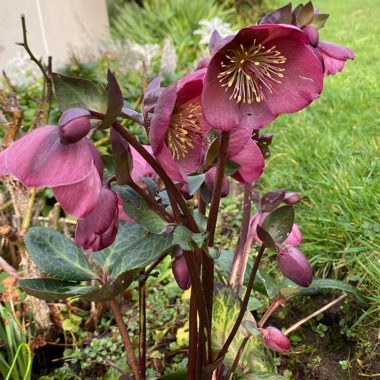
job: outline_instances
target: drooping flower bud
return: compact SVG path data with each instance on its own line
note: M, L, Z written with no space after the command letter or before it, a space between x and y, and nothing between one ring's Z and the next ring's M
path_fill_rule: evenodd
M216 172L217 168L215 167L211 167L205 174L205 182L212 194L215 185L216 177ZM221 194L222 197L226 197L228 195L229 191L229 183L227 177L224 175L222 187Z
M277 257L277 262L280 269L284 276L288 278L295 283L299 285L304 287L308 287L312 283L313 271L305 255L301 251L294 247L289 247L285 248L281 248Z
M319 43L319 34L317 29L313 26L309 26L311 25L305 27L301 30L309 37L309 44L314 47L317 47Z
M292 192L287 192L289 193L285 193L284 203L288 204L289 205L293 205L299 202L301 198L299 194Z
M115 239L118 229L118 200L116 194L111 190L104 188L102 188L98 201L94 209L87 217L78 220L75 232L75 240L76 244L86 249L97 251L105 248L112 244Z
M260 331L262 335L265 345L266 345L273 350L279 352L285 352L289 350L291 346L289 339L278 329L276 327L270 326L266 328L259 328Z
M176 257L172 265L172 271L175 279L178 285L182 290L186 290L190 288L191 286L191 281L189 271L187 266L186 261L183 255L179 255L181 256Z
M64 112L59 121L59 135L62 143L67 144L74 143L82 139L89 133L91 126L89 118L90 114L88 110L81 108L71 108Z

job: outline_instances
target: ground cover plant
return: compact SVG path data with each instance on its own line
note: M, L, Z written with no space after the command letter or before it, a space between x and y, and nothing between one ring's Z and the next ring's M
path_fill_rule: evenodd
M316 16L310 3L294 9L293 18L289 6L265 17L260 26L242 31L231 41L222 39L215 33L211 45L216 52L207 67L189 74L164 90L155 78L145 90L141 114L123 102L120 88L113 73L109 72L106 86L50 73L49 66L43 69L48 90L53 80L62 116L57 126L42 127L14 143L3 154L3 174L12 174L29 186L51 186L55 196L65 210L78 218L74 239L78 245L96 252L86 257L68 238L44 227L32 227L24 238L28 253L47 278L18 280L24 290L32 295L49 300L75 297L96 303L108 300L123 341L112 343L94 338L84 351L75 349L64 354L73 364L79 363L82 378L92 365L104 361L123 377L154 378L163 374L162 362L166 364L166 373L182 369L171 376L194 378L282 378L276 374L272 356L263 345L280 352L287 351L300 338L290 334L292 327L283 332L273 326L263 327L269 320L281 326L281 322L274 313L284 301L297 307L296 296L313 294L327 288L339 289L352 294L364 305L366 301L355 288L344 282L314 278L308 260L297 247L303 238L294 222L293 205L301 201L298 194L280 189L271 191L279 180L275 175L251 187L261 175L272 136L258 133L282 112L293 112L305 107L321 91L322 71L327 75L342 69L346 60L354 57L349 49L335 47L327 56L312 24L325 21L323 15ZM178 364L150 354L146 342L154 348L161 335L150 337L146 325L150 292L162 284L153 280L156 275L168 286L161 274L171 268L180 289L191 288L190 319L181 314L175 344L169 344L173 353L189 346L188 355ZM223 239L215 235L220 197L228 194L228 183L223 173L243 184L242 224L236 224L240 238L234 245L219 244ZM279 89L287 74L292 78L291 59L273 46L266 51L258 39L268 33L266 44L276 40L276 47L297 46L310 64L288 89L294 93L293 102L284 102ZM129 339L115 297L129 287L133 298L137 298L139 322L133 329L133 322L127 326L134 334L138 329L139 339ZM99 180L103 176L98 154L85 136L97 127L102 135L110 133L111 147L103 151L104 183L102 188ZM130 122L119 124L116 120L119 115L145 126L151 148L144 151L131 133ZM258 55L249 68L252 82L238 68L240 55ZM73 313L62 325L64 331L77 333L80 320ZM51 158L48 165L40 160L38 151L44 143ZM120 342L126 346L129 366L112 351L120 352ZM345 293L326 306L326 298L319 299L320 306L331 307L347 297ZM273 265L275 255L281 272L296 284L281 279ZM316 322L312 327L321 336L326 333L325 324ZM275 25L287 21L297 25L303 32ZM17 160L17 151L27 150L30 160ZM254 241L262 244L255 260L251 246ZM133 342L139 344L139 360L134 359ZM77 376L72 366L61 376ZM77 172L62 170L69 161ZM330 268L315 261L317 269L324 268L326 276ZM214 286L214 262L220 284ZM29 226L31 217L24 219L23 230ZM257 46L250 46L253 36L258 38ZM48 219L52 223L57 220L52 211ZM51 99L47 91L45 104L49 107ZM242 306L238 299L246 291ZM97 347L102 347L102 355L96 354ZM263 265L258 266L266 248ZM249 297L253 286L256 298ZM144 129L139 129L138 137L143 136ZM224 248L236 249L235 255ZM146 371L146 357L151 365ZM291 366L290 360L280 370ZM342 360L341 367L351 367ZM284 168L284 179L290 177ZM37 166L36 175L29 175ZM78 151L82 161L75 158ZM269 162L275 162L276 153ZM286 145L292 147L292 139Z

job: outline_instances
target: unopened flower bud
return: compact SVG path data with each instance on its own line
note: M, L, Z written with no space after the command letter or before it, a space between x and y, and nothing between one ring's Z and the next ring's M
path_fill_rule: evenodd
M319 34L317 29L313 26L307 26L302 29L302 30L309 38L309 42L311 46L316 47L318 46L319 42Z
M59 121L59 132L60 138L62 143L67 144L74 143L82 139L89 133L91 126L89 118L90 114L88 110L81 108L71 108L64 112Z
M75 232L75 243L85 249L89 249L93 251L97 251L105 248L111 245L115 239L118 229L118 199L115 193L111 190L104 188L102 188L98 201L93 211L86 217L78 220Z
M273 350L279 352L285 352L289 350L291 346L289 339L278 329L276 327L270 326L266 328L261 328L259 329L262 335L265 345L266 345Z
M290 193L285 193L285 197L282 201L288 205L293 205L299 202L301 198L299 194L292 192L288 192Z
M306 257L301 251L294 247L289 247L285 248L280 248L280 251L277 257L277 262L280 269L284 276L300 286L306 287L310 286L312 281L313 273L311 266Z
M179 255L181 256L176 257L172 265L172 271L175 279L178 285L182 290L186 290L190 288L191 286L191 281L189 271L187 266L186 261L183 255Z
M211 167L205 174L205 182L212 193L214 188L216 179L216 167ZM222 187L221 194L222 197L226 197L229 193L229 183L227 177L224 175Z

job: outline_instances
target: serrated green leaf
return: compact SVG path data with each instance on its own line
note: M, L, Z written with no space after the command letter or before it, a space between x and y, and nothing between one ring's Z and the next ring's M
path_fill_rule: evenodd
M199 233L193 233L191 237L191 239L195 244L198 248L200 248L204 245L206 240L208 236L208 233L206 232L203 232Z
M244 376L239 378L238 380L285 380L287 379L283 376L275 373L265 372L257 372L255 373L250 373L244 374Z
M193 250L192 237L192 232L186 227L182 225L177 225L174 231L173 238L173 243L174 245L178 245L184 250L190 251Z
M173 241L172 233L153 234L148 232L141 226L137 224L125 222L119 222L119 231L114 243L109 247L97 253L98 259L101 263L105 256L104 269L115 278L124 273L139 268L143 268L152 263L162 255L174 246Z
M37 278L33 279L25 279L17 280L26 293L35 297L46 300L51 301L59 299L63 299L71 297L79 296L83 296L95 290L96 288L92 286L83 286L78 284L74 282L63 281L52 279Z
M129 187L124 188L120 189L119 193L123 200L123 205L124 209L128 216L129 216L152 233L159 234L165 230L168 225L168 223L159 216L155 211L151 210L148 204L139 194Z
M189 194L192 195L198 190L203 183L205 179L205 174L199 174L201 175L197 175L187 176L188 190Z
M61 112L73 107L81 107L86 109L104 114L106 113L108 103L106 90L102 85L94 83L86 79L66 76L57 73L53 73L53 80L56 94Z
M33 261L43 273L47 274L55 279L67 281L79 281L96 279L97 275L81 249L70 239L61 233L45 227L31 227L25 237L25 242L28 253Z
M284 206L275 210L268 215L264 221L262 225L263 229L268 232L272 239L277 243L281 243L286 240L293 227L294 221L294 208L291 206Z

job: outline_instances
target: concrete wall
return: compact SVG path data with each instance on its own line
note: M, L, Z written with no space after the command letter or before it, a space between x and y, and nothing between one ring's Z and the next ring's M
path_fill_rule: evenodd
M0 68L5 67L10 60L20 54L23 48L14 44L22 41L21 13L25 15L28 34L28 43L35 56L46 59L49 55L53 56L53 69L66 62L72 53L78 54L79 56L96 49L96 45L101 41L107 40L109 36L109 24L105 0L0 0Z

